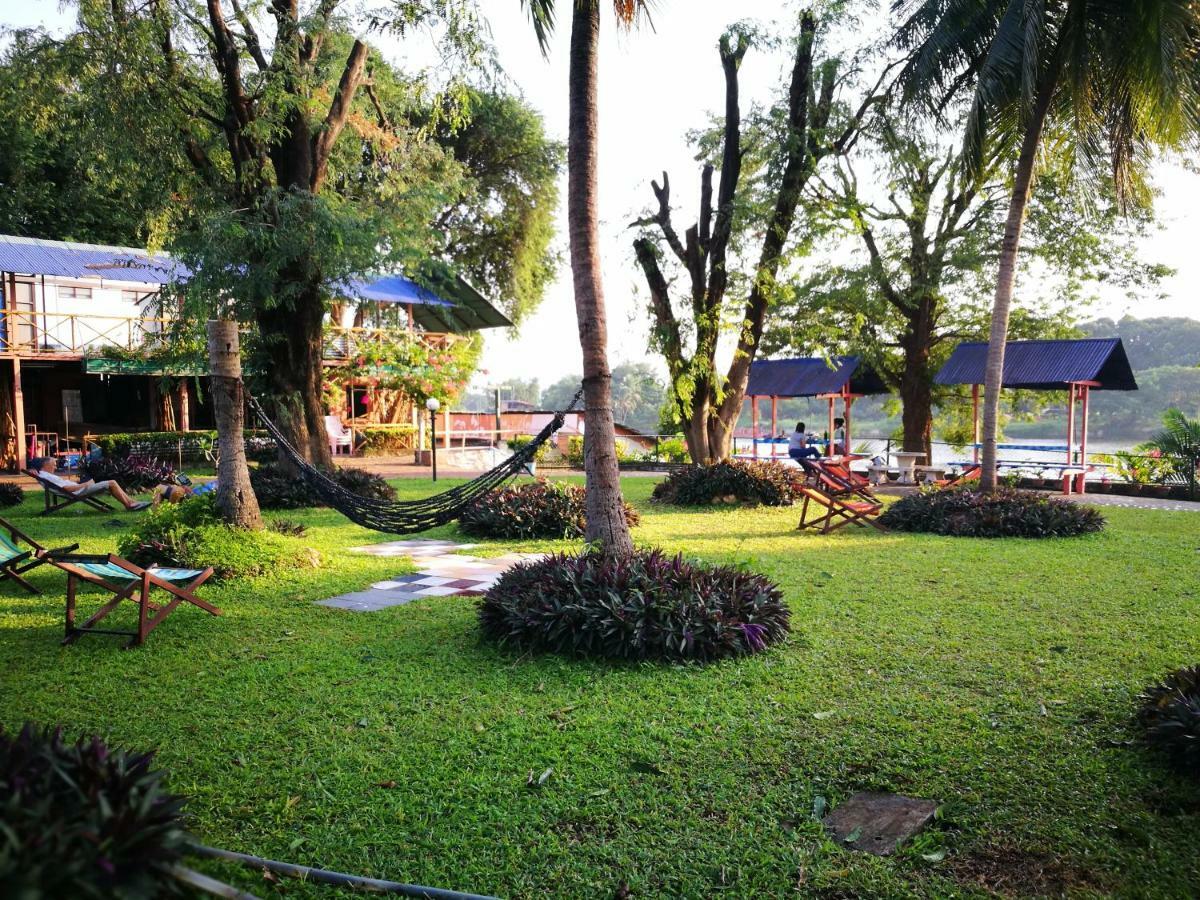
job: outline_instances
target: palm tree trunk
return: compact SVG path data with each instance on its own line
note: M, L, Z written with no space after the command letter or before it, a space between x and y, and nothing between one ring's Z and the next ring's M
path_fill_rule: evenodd
M626 555L633 551L632 541L625 518L619 480L611 399L611 377L607 356L607 331L600 265L597 206L599 0L575 0L573 10L570 52L568 158L568 218L571 261L579 335L583 358L585 414L586 541L595 542L609 552Z
M210 320L207 326L210 369L210 389L212 393L219 445L216 504L226 522L235 526L254 529L263 528L259 505L250 483L245 453L244 430L244 402L241 371L238 323L228 320Z
M1018 253L1025 214L1033 183L1033 175L1044 126L1056 87L1061 66L1061 55L1056 48L1053 60L1040 86L1021 144L999 260L998 279L992 314L985 371L985 384L982 425L981 491L992 492L997 488L997 443L1000 399L1004 361Z

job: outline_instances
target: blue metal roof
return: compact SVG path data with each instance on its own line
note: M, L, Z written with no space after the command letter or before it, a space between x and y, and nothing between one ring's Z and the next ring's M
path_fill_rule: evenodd
M840 392L849 382L850 392L858 394L881 394L889 391L876 373L868 367L860 367L861 361L859 356L842 356L827 360L819 357L776 360L758 360L751 363L747 396L804 397Z
M1038 390L1061 390L1070 382L1094 381L1100 384L1097 390L1137 390L1137 384L1121 340L1117 338L1030 340L1008 342L1006 346L1002 387ZM982 384L985 380L985 369L988 346L987 342L967 342L959 345L935 377L935 383L941 385Z
M188 273L184 267L165 254L150 254L143 249L64 242L0 235L0 270L14 273L79 278L99 278L118 281L164 284L178 277L186 277Z

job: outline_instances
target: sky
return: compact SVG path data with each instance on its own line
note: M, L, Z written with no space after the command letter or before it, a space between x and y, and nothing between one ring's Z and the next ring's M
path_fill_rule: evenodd
M655 0L654 27L620 35L606 14L600 58L600 221L605 295L608 308L610 364L644 361L663 366L647 349L647 314L639 297L640 271L632 260L630 223L654 201L649 180L669 171L677 226L681 229L695 220L699 170L685 139L688 131L704 124L723 99L723 81L716 48L720 34L735 20L781 24L775 33L786 33L793 21L792 5L776 0L741 0L736 5L714 0ZM1090 315L1197 316L1197 286L1200 282L1200 175L1166 163L1156 169L1156 180L1163 193L1157 208L1163 228L1140 248L1146 259L1178 270L1153 295L1131 300L1122 294L1106 294ZM477 385L502 384L505 380L538 378L543 386L582 370L566 246L566 179L563 175L558 223L564 265L537 312L523 323L518 334L488 333ZM564 21L545 59L518 0L480 0L481 11L490 25L499 63L514 86L544 117L549 134L565 142L568 110L568 21ZM744 109L751 100L768 101L773 88L784 80L780 55L751 49L740 72ZM0 24L63 28L71 19L55 0L0 0ZM414 49L410 43L383 47L393 61L403 64ZM565 19L570 0L559 0Z

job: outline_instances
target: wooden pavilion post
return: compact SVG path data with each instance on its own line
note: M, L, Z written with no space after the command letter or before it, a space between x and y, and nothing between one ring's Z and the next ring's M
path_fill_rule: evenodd
M773 441L778 434L777 417L777 397L772 395L770 399L771 421L771 430L770 434ZM771 454L774 455L774 444L772 444L772 449Z
M979 415L980 385L974 384L972 387L972 416L973 428L972 433L973 455L973 462L978 464L980 460L980 449L979 445L980 429Z
M22 383L21 362L19 357L14 355L12 360L13 370L13 410L16 445L16 457L19 470L24 470L28 463L26 437L26 427ZM12 326L12 319L10 319L10 329Z
M178 422L179 429L182 431L190 431L190 411L189 392L186 376L180 378L178 389L178 395L180 411Z
M758 419L758 396L752 396L749 398L751 405L752 453L753 457L758 458L758 430L759 426Z
M1074 460L1075 410L1076 386L1074 383L1068 383L1068 402L1067 443L1066 460L1068 466L1072 465Z
M826 455L831 458L834 454L834 445L835 441L834 434L835 406L835 401L836 395L828 395L828 422Z
M852 444L851 439L851 409L853 397L849 390L848 382L843 388L843 407L844 429L844 455L850 456Z

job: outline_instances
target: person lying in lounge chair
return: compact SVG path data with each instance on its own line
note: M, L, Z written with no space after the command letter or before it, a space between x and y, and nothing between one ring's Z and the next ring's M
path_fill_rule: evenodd
M45 457L31 461L30 469L37 473L37 477L69 493L85 497L107 493L119 502L129 511L135 511L145 509L151 505L148 501L133 501L121 486L114 481L108 480L97 482L91 479L80 482L72 481L56 474L57 460L53 457Z

